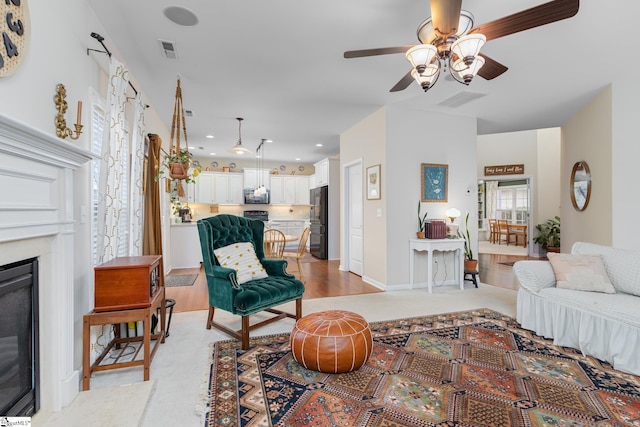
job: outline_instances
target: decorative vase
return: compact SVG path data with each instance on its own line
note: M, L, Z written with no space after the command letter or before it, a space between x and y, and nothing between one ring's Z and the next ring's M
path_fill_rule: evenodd
M469 260L465 259L464 262L464 270L467 271L478 271L478 260Z
M188 171L189 165L184 163L169 163L169 174L172 179L186 179L188 176Z
M424 239L425 237L425 232L421 231L420 231L415 234L417 234L417 238L420 239Z

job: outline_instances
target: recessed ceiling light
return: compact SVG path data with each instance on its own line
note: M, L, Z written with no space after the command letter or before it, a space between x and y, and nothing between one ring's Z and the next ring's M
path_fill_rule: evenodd
M194 146L190 146L189 145L188 149L192 150L196 148Z
M266 139L265 142L268 143L273 143L273 140L269 139Z
M294 160L299 161L301 160L301 158L297 158Z
M217 154L215 152L212 152L208 154L211 155L215 156Z
M211 139L215 138L214 137L213 135L206 135L206 138Z
M188 9L178 6L170 6L165 8L163 12L166 17L171 21L178 25L183 26L195 26L198 22L198 18L193 12Z
M314 145L317 147L321 147L324 145L320 143L319 143Z

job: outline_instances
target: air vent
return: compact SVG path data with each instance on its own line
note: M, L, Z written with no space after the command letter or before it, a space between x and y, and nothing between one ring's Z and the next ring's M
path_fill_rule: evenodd
M178 56L177 53L174 42L162 40L158 40L160 43L162 51L164 55L167 59L177 59Z
M453 108L455 108L477 99L485 96L487 94L468 91L462 91L442 101L437 105Z
M191 110L185 110L184 113L186 117L193 117L193 111Z

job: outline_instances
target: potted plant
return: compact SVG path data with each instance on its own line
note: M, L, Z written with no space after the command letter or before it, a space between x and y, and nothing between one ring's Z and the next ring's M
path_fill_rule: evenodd
M533 241L539 244L548 252L553 252L560 253L560 216L556 216L541 224L537 224L535 227L538 233L536 237L534 237Z
M478 260L474 258L471 246L471 241L468 227L469 213L468 211L465 217L465 229L464 233L458 232L458 236L464 238L464 256L465 254L464 263L464 271L478 271Z
M163 159L162 166L159 170L156 180L164 174L165 169L167 170L171 179L185 180L188 183L195 182L195 177L197 177L201 170L201 166L193 163L190 152L185 148L178 151L172 150L170 154L165 155Z
M425 223L428 213L426 211L424 215L421 215L421 202L419 199L418 204L418 225L417 238L422 239L426 238L425 237L425 233L424 229Z

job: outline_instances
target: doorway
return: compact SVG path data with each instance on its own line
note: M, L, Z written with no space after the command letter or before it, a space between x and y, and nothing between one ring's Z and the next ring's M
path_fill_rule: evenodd
M343 189L344 199L343 204L344 208L343 235L343 248L341 258L342 265L340 269L362 276L364 272L363 259L364 245L363 238L363 173L362 160L360 159L344 165L343 174L344 178Z
M483 218L479 222L479 253L531 256L532 231L530 222L532 209L532 196L531 179L527 177L498 177L490 179L478 180L478 206L479 218ZM520 235L513 240L509 240L509 245L504 241L491 242L490 219L505 220L511 225L525 226L525 236ZM522 227L518 227L519 232L522 233Z

